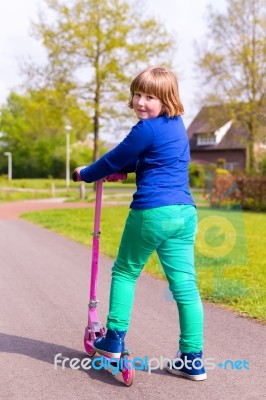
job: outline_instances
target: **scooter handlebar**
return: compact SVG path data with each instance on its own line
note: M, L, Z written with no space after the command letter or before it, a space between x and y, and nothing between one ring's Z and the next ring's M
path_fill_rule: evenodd
M127 174L125 173L114 173L116 174L112 174L104 178L103 181L112 182L123 181L127 179ZM75 182L82 181L78 172L74 171L72 175L72 180Z
M104 178L104 181L110 182L123 181L127 179L127 174L125 173L114 173L116 174L112 174Z
M72 180L75 182L79 181L79 174L78 173L74 171L72 174Z

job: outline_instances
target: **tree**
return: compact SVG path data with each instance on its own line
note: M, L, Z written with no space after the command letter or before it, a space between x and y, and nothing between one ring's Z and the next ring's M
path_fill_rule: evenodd
M215 11L213 7L209 7L208 14L208 30L206 39L202 47L197 43L197 62L203 82L207 100L212 103L223 103L227 104L232 116L240 118L242 123L244 122L249 129L250 135L248 142L249 156L249 169L253 172L255 165L254 144L258 141L262 141L265 136L265 125L266 115L265 111L266 107L266 30L266 0L227 0L227 8L225 12Z
M41 39L48 53L49 67L48 65L49 79L69 80L72 84L72 91L87 107L93 121L94 149L94 161L99 157L99 129L111 125L114 118L118 121L127 114L125 105L121 106L120 101L126 103L128 96L128 86L133 74L139 69L145 66L160 63L166 65L170 58L170 54L173 50L174 41L162 26L155 19L146 17L140 4L132 5L129 1L121 0L76 0L67 3L56 0L46 0L46 4L55 16L53 23L47 21L42 11L39 17L39 21L34 24L34 31L37 38Z
M78 105L75 98L67 95L62 87L55 90L46 89L35 91L30 91L24 95L20 95L14 92L10 94L5 105L1 108L1 117L0 130L2 133L1 142L2 152L7 151L11 151L13 155L13 166L14 176L18 178L23 177L47 177L50 175L57 177L64 177L66 156L65 149L66 144L65 127L67 117L72 127L72 141L86 138L90 125L90 120L87 114ZM88 154L87 164L91 161L90 154ZM0 170L4 171L4 166L2 163Z

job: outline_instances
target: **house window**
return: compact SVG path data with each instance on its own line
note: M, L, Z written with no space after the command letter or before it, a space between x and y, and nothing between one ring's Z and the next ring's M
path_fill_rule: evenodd
M216 137L213 135L198 135L197 138L197 144L198 146L205 145L211 145L216 144Z
M237 162L227 162L225 165L225 169L229 171L233 171L239 169L239 163Z

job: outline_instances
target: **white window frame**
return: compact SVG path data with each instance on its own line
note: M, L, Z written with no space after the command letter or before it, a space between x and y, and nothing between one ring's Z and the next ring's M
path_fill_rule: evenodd
M208 145L212 145L216 144L216 137L213 135L203 135L201 134L197 136L197 145L199 146Z
M237 170L239 167L239 162L226 162L225 165L225 169L229 171Z

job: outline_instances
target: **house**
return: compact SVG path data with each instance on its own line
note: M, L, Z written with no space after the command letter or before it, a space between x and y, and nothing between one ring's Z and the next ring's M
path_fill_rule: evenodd
M248 160L247 142L249 135L249 130L238 122L234 122L224 106L212 106L210 107L203 107L187 129L190 144L191 156L191 161L195 163L212 163L216 164L222 163L224 167L229 170L245 170Z

